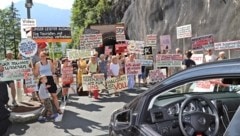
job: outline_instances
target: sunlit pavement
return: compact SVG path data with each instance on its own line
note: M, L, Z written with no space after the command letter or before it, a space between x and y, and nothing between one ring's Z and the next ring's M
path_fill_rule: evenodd
M65 111L61 122L55 122L51 121L42 123L36 122L25 124L14 124L10 130L10 136L68 136L103 136L108 135L108 126L110 118L111 113L115 110L122 107L122 106L130 101L137 95L148 88L142 87L138 90L131 90L120 93L122 95L118 97L114 96L103 96L97 100L93 98L89 98L88 96L81 96L71 95L71 103L66 105Z

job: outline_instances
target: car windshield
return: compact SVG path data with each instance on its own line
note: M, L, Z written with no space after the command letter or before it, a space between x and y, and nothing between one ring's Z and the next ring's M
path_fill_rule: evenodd
M240 85L236 83L228 84L221 82L224 80L220 78L216 79L208 79L195 81L184 84L168 90L160 94L163 95L181 94L194 93L201 93L224 92L234 92L239 93L240 91Z

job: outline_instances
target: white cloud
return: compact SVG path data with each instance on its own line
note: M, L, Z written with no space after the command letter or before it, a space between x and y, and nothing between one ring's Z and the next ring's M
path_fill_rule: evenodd
M72 3L73 5L74 0L33 0L33 4L35 4L35 5L39 3L40 4L49 5L47 6L57 8L64 9L71 9L72 7ZM0 0L0 9L3 9L11 5L11 2L15 2L14 3L21 1L26 1L24 0Z

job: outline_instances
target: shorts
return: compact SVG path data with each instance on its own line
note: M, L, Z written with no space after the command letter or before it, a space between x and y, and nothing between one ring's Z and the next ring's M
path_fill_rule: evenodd
M49 93L56 93L57 91L57 86L55 82L54 81L53 76L47 76L47 81L46 85L50 85L50 87L48 89Z
M70 84L64 84L66 85L62 85L62 88L70 88Z
M8 81L4 81L6 82L6 85L7 83L9 87L11 83L14 83L14 81L12 80Z

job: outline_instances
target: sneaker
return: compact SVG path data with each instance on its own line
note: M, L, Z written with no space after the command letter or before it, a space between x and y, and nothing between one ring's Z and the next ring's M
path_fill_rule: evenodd
M16 101L13 101L12 103L13 107L17 107L18 105Z
M38 121L43 122L45 122L47 120L46 117L40 116L39 115Z

